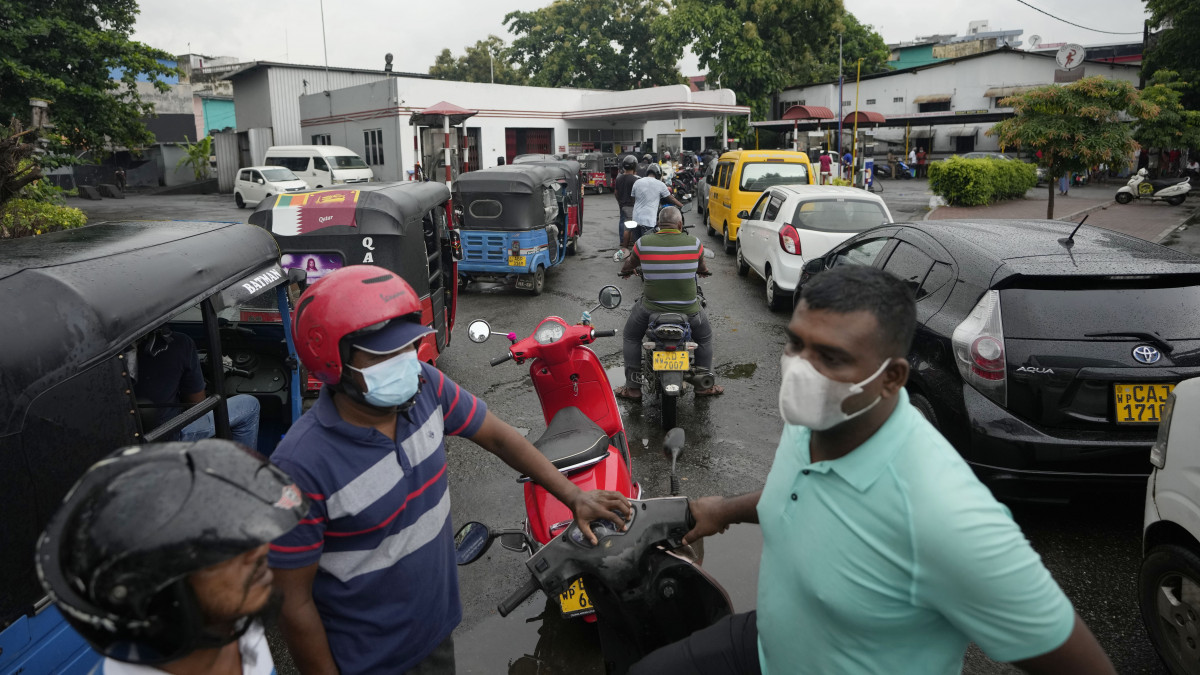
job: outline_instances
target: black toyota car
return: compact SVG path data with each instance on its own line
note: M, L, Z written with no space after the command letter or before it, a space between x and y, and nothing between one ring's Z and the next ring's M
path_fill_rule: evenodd
M1022 492L1043 482L1057 490L1071 484L1090 490L1104 484L1142 486L1150 470L1149 451L1168 394L1178 381L1200 375L1200 259L1113 231L1083 226L1072 236L1074 222L1008 221L934 221L885 225L859 234L805 265L800 284L826 268L844 264L875 265L905 280L916 293L919 325L909 358L912 368L908 389L912 403L947 437L993 489L1019 488Z

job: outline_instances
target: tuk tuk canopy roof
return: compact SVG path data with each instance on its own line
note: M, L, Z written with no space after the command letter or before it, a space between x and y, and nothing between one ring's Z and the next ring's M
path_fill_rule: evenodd
M333 188L281 195L270 200L263 200L249 219L250 223L261 227L279 236L306 234L326 227L354 225L361 234L406 234L410 225L420 229L421 219L433 208L449 199L450 192L443 182L406 181L398 182L354 184L345 188ZM309 219L304 218L306 211L337 213L335 219L322 221L320 217ZM280 227L286 223L291 229Z
M20 429L24 409L42 392L121 350L171 316L279 261L279 250L270 234L258 228L232 223L138 221L101 224L11 241L0 247L0 312L11 328L0 332L0 437Z
M450 126L457 126L467 119L477 114L475 110L468 110L445 101L443 101L412 115L409 123L414 126L442 126L445 118L449 118Z
M461 174L454 182L454 191L467 193L474 192L532 194L540 195L543 184L549 181L556 181L562 176L563 168L553 168L540 164L513 164L490 169L478 170Z

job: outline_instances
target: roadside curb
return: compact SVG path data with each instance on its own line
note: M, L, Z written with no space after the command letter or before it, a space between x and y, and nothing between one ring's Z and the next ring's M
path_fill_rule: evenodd
M939 206L935 206L926 213L922 219L923 222L929 220L932 215L941 207Z
M1115 200L1110 200L1110 201L1071 213L1056 219L1057 220L1069 221L1070 219L1088 214L1100 210L1106 209L1116 204Z

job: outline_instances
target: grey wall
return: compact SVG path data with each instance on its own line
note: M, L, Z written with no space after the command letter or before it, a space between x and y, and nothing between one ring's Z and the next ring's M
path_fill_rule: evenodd
M327 72L321 69L272 66L263 70L269 71L271 105L271 125L274 131L275 143L279 145L310 144L309 134L301 129L300 122L301 118L299 100L304 94L322 94L325 90L333 91L371 82L386 81L386 76L381 73L334 71ZM326 104L324 113L316 116L329 116L329 108Z
M238 77L234 82L233 87L235 102L235 118L238 131L246 131L253 128L268 127L272 126L272 114L268 72L264 67Z
M401 180L406 177L403 165L404 160L411 151L411 135L402 135L399 116L392 115L358 121L340 122L302 127L300 144L309 144L313 134L329 133L332 144L347 147L366 159L364 131L371 129L382 129L385 165L371 165L377 179L383 181ZM302 120L387 109L395 106L396 79L376 81L335 91L327 98L323 92L301 96L297 108ZM404 139L410 144L407 149L402 146Z

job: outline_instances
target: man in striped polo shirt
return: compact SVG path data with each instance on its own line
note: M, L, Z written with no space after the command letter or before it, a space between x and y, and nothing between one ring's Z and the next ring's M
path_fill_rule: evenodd
M462 618L450 510L444 435L466 436L547 489L573 511L581 528L590 535L589 522L602 518L623 526L614 511L629 516L629 502L617 492L579 490L518 432L491 414L485 404L435 368L418 360L415 346L432 330L420 322L421 303L407 283L389 271L370 265L354 265L335 272L311 286L299 299L294 322L297 350L306 368L325 383L316 405L293 425L271 459L291 475L313 505L297 527L272 543L269 561L284 597L281 625L294 661L302 674L454 673L452 632Z
M699 302L696 276L711 276L702 257L704 250L698 239L683 232L683 217L679 208L667 207L659 211L657 232L640 237L619 274L623 278L628 278L640 265L645 282L643 297L633 308L623 331L623 352L627 384L613 390L616 396L634 400L642 399L641 385L636 376L641 371L642 343L652 315L664 312L675 312L687 315L693 339L698 345L695 353L696 367L711 370L713 357L711 325ZM714 384L710 389L694 391L697 396L723 394L723 387Z

